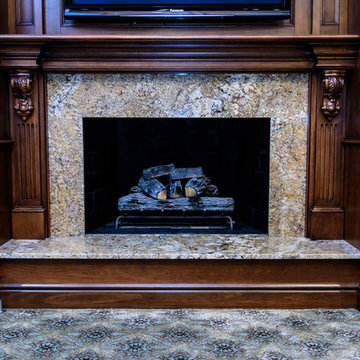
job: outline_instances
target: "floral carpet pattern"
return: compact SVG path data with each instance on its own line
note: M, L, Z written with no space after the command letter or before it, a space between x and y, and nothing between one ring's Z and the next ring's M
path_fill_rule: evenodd
M0 360L30 359L101 360L153 359L160 360L202 360L225 359L274 360L300 360L313 359L360 360L360 312L352 309L340 310L319 309L311 310L243 310L239 309L219 310L198 310L186 309L164 310L117 310L113 309L97 310L36 310L8 309L0 315Z

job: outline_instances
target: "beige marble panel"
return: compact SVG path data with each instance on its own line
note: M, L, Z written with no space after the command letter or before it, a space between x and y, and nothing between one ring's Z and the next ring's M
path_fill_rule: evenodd
M305 228L306 166L308 103L308 93L309 79L307 74L199 74L179 75L156 74L48 74L48 96L50 191L51 236L71 236L84 234L84 198L83 139L82 118L87 117L98 117L100 122L104 117L212 117L229 118L233 117L256 118L266 117L271 118L271 132L269 234L276 236L303 236Z

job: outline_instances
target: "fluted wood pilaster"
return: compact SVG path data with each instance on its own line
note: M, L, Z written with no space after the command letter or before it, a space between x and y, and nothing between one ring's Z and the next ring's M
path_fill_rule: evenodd
M45 208L42 196L44 185L41 178L42 170L40 140L40 124L38 102L38 78L37 73L29 71L18 70L10 72L10 86L12 90L12 94L10 97L10 106L13 110L10 113L14 143L12 155L12 165L13 183L12 189L13 197L12 226L13 238L44 238L46 234Z

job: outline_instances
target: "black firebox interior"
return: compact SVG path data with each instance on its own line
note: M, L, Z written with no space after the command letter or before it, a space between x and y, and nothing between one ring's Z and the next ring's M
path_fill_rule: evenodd
M196 233L268 233L270 120L263 118L248 119L238 118L121 118L85 118L83 122L84 132L85 207L85 224L87 233ZM192 226L187 229L180 230L167 217L146 222L146 216L160 215L145 213L140 226L137 222L115 231L115 220L119 214L117 208L118 198L127 195L132 187L138 183L143 170L156 165L174 163L176 167L202 167L203 171L219 189L219 197L232 197L235 201L235 210L229 215L236 222L233 230L207 226L213 220L204 218L199 213L199 226L196 226L196 217L190 221ZM183 225L187 221L186 216L181 221Z

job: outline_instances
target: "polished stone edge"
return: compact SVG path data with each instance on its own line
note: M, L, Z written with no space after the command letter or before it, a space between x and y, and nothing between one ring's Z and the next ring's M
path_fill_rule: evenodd
M195 239L185 235L134 235L130 236L118 235L85 235L87 236L49 238L45 240L11 240L0 247L0 259L132 259L200 259L273 260L300 259L298 260L323 259L333 260L340 259L360 259L360 251L344 240L326 240L314 241L304 238L282 238L263 235L255 235L233 236L227 235L203 236Z

